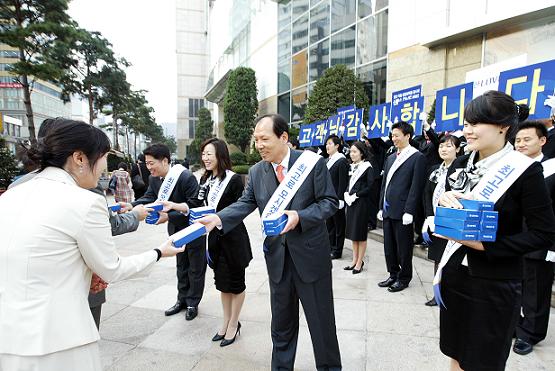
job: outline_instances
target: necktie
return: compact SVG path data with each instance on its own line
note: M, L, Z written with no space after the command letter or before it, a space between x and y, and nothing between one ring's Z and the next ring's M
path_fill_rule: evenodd
M283 171L284 167L281 164L276 167L276 169L277 177L280 184L283 181L284 177Z

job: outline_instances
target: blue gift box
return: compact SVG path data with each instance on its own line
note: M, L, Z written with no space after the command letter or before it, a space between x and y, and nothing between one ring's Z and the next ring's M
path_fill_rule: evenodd
M156 224L160 216L160 214L156 211L152 211L151 213L150 211L145 219L145 222L148 224Z
M119 204L114 204L116 205L111 205L107 207L113 212L116 212L121 210L121 205Z
M196 219L197 219L208 214L212 214L215 213L215 209L213 207L207 206L202 206L204 207L199 207L190 209L190 216Z
M146 208L153 209L155 211L162 211L164 206L160 203L151 203L149 204L145 204L144 207Z
M263 220L263 223L264 227L270 229L279 227L282 223L286 222L288 218L286 214L279 214L278 216L270 218Z
M491 233L491 232L495 233L497 230L498 225L497 222L490 222L482 221L480 228L481 231Z
M475 230L471 231L460 230L436 225L435 232L437 234L452 238L456 240L478 240L479 236L479 231Z
M438 206L436 209L435 215L441 217L450 218L468 221L480 221L483 212L479 211L463 209L456 209Z
M443 217L436 216L434 219L434 224L437 226L447 227L449 228L463 230L473 230L475 231L480 229L480 221L471 221L459 219L455 219Z
M173 243L176 247L180 247L200 237L206 233L206 230L203 224L195 223L176 233L171 236Z
M498 221L498 212L496 211L483 211L482 214L482 220L485 222L493 222L497 223Z
M281 223L276 226L272 226L264 224L264 233L268 236L274 236L278 235L282 232L284 228L287 223L287 216Z
M479 237L479 241L488 242L495 242L496 238L496 232L482 231L481 230Z
M479 211L493 211L494 207L494 203L489 201L469 200L461 199L457 200L462 204L464 209Z

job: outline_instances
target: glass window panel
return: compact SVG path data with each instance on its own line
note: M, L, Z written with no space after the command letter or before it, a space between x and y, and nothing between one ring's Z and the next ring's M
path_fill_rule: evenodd
M289 62L285 62L287 63L280 64L278 67L278 93L281 93L290 89L291 81L291 66Z
M293 54L307 47L308 45L308 13L298 19L293 23L292 30L293 30L292 35L292 52Z
M357 68L357 74L362 83L370 101L370 105L374 105L384 103L386 100L386 87L387 77L386 60L381 61Z
M310 0L310 6L312 7L317 4L321 1L323 0Z
M332 33L345 27L355 22L356 14L356 0L332 0L331 11L331 23Z
M387 55L387 50L388 28L388 10L384 10L386 11L380 13L375 16L376 20L375 27L377 36L376 40L377 46L376 48L377 52L377 58L379 58Z
M326 0L310 11L310 42L313 43L317 42L328 36L330 32L330 11L329 0Z
M359 18L363 18L371 14L372 14L372 4L374 0L358 0L358 16Z
M375 0L375 10L376 12L388 6L388 0Z
M308 55L307 50L305 50L292 57L292 89L305 84L308 82L308 65L307 67L308 59Z
M278 114L279 114L285 118L287 122L290 122L290 94L288 93L278 97Z
M302 87L302 88L292 91L291 110L292 115L291 120L292 122L295 121L303 120L306 107L308 99L307 91L307 87Z
M339 64L343 64L349 67L349 68L353 68L355 63L355 26L353 26L337 34L332 36L331 41L331 60L330 62L331 66Z
M290 27L288 27L282 31L278 35L278 63L282 63L290 59L291 51L291 36Z
M368 63L372 61L377 58L377 51L376 49L377 45L376 38L377 38L375 26L375 17L371 16L358 23L357 56L357 62L359 65Z
M329 67L329 39L327 39L311 47L309 53L309 77L311 82L316 80L323 75L324 71Z
M293 19L297 18L300 15L307 11L309 7L309 0L292 0L292 7Z
M289 25L291 21L291 4L290 0L285 0L287 1L283 1L278 4L278 29L280 29L285 26Z

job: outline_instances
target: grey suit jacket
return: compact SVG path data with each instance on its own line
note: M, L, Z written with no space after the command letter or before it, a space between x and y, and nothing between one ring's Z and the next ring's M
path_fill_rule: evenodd
M338 207L338 199L327 168L322 157L317 162L314 168L296 194L287 209L297 211L300 221L296 228L284 235L267 237L264 242L264 249L268 273L270 278L273 282L279 282L282 276L285 256L285 249L288 249L292 260L301 279L307 283L313 282L330 273L331 267L329 240L325 221L335 213ZM272 166L269 162L261 161L252 167L249 172L249 179L241 198L236 202L218 213L222 223L222 234L231 230L253 211L258 207L260 214L278 186L278 182ZM289 169L303 152L291 150L289 164Z

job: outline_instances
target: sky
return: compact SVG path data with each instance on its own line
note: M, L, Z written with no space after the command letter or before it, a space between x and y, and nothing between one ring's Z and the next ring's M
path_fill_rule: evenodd
M175 123L177 119L176 47L175 16L175 0L160 0L155 2L146 0L72 0L69 4L69 14L81 27L91 31L98 31L113 44L113 49L117 56L123 57L133 65L126 70L128 80L135 90L143 89L148 91L146 95L149 103L155 110L154 115L158 124L167 123Z

